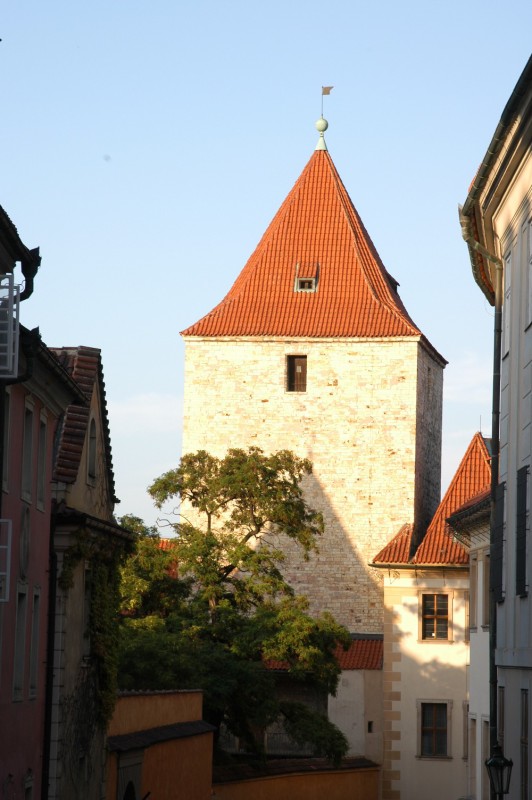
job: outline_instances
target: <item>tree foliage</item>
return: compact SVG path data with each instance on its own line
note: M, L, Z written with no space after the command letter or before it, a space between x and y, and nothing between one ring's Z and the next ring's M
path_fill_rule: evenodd
M137 549L124 568L122 586L121 687L138 689L201 688L204 693L204 717L218 727L224 723L231 732L245 740L249 749L261 752L261 730L282 716L296 741L311 744L316 753L337 760L346 752L347 742L335 726L309 709L276 698L274 673L264 667L271 660L283 662L293 680L324 695L335 692L340 671L334 653L339 642L348 646L349 635L327 612L312 618L305 597L296 596L282 574L283 553L278 541L281 533L299 544L304 559L318 546L316 541L323 530L322 516L306 504L300 483L312 470L310 462L284 450L267 456L258 448L230 450L222 460L202 451L184 456L179 466L156 479L149 490L159 508L172 499L181 504L175 522L170 523L175 537L165 541L164 550L155 529L146 529L138 518L124 517L121 522L137 532Z

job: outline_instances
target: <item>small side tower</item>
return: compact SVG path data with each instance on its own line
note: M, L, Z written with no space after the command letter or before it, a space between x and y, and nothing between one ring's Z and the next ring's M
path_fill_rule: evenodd
M326 528L317 553L304 563L299 552L287 542L284 571L297 592L308 595L314 610L329 610L353 632L382 632L382 586L379 573L368 565L374 554L407 519L418 529L425 529L438 504L440 495L441 428L443 359L411 320L397 292L397 283L386 270L336 170L325 144L326 121L322 118L316 123L320 134L318 146L228 294L210 313L182 332L186 344L183 453L204 449L221 457L229 447L260 446L266 453L286 448L312 460L315 469L305 486L308 502L324 514Z

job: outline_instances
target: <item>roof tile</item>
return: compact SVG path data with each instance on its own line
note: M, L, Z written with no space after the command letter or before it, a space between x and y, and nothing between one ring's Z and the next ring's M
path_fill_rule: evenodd
M470 500L489 490L491 476L490 455L491 442L477 432L472 440L418 548L413 556L411 552L413 530L411 525L404 525L398 533L374 558L373 564L378 565L388 564L437 565L467 565L469 558L466 549L456 540L452 529L446 519Z
M409 316L396 290L397 283L386 270L339 176L328 152L316 150L228 294L210 313L181 333L185 336L273 336L340 337L420 337L421 333ZM297 276L316 278L316 291L294 291Z

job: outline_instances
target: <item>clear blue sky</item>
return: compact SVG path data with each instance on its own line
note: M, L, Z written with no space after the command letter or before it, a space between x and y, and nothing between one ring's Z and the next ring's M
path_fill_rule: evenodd
M40 246L43 260L33 297L22 306L22 322L30 328L39 324L44 341L51 346L83 344L102 348L120 514L132 512L153 523L157 514L144 490L154 477L177 464L179 457L184 350L178 332L210 310L226 293L315 148L322 84L336 87L325 102L327 148L387 268L400 283L401 295L413 319L450 363L445 372L443 478L446 485L476 429L490 434L491 310L473 281L456 216L510 94L531 52L532 6L529 0L516 0L508 10L492 0L363 3L358 0L272 0L268 2L197 0L91 0L90 4L61 0L18 0L2 9L0 32L0 66L3 118L0 130L1 201L28 247Z

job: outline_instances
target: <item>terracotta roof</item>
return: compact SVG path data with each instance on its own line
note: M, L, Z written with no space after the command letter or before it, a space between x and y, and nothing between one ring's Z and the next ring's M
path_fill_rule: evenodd
M114 477L106 399L100 350L83 346L77 347L49 348L80 388L88 401L85 405L71 404L67 409L64 415L54 469L53 480L66 483L74 483L78 473L90 415L90 402L95 384L98 380L103 428L102 432L106 456L107 476L111 498L116 503Z
M485 439L478 432L473 438L415 554L411 556L411 544L412 526L406 524L382 551L375 557L373 564L377 566L386 564L421 565L467 565L469 559L467 551L455 538L447 519L468 501L489 489L491 476L490 459L490 440Z
M397 283L386 270L345 188L327 151L316 150L224 300L202 319L182 332L183 336L259 336L338 337L420 337L421 333L406 311L396 290ZM297 277L316 279L316 291L295 291Z
M381 636L376 637L360 635L352 641L348 650L346 651L340 646L336 646L335 655L341 670L378 670L382 669L383 656L383 641ZM289 663L285 661L271 660L266 660L265 665L269 670L287 671L289 668Z
M166 551L169 551L173 549L178 539L174 538L159 538L158 543L159 549Z
M412 524L405 524L393 538L375 557L373 561L374 564L384 563L385 564L401 564L408 563L411 553L413 526Z

